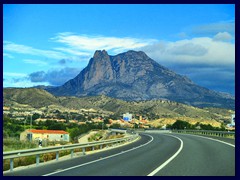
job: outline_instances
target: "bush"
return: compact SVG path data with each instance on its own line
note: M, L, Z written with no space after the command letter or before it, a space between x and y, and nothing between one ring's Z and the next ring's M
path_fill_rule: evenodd
M3 138L3 149L4 153L6 151L10 151L23 149L27 149L36 148L38 147L38 143L34 141L30 142L31 141L20 141L19 139L15 138Z

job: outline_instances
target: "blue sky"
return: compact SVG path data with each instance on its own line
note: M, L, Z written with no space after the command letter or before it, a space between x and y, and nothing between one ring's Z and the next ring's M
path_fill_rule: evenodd
M68 80L73 78L87 65L89 60L93 55L96 50L106 49L109 55L114 55L131 49L144 51L147 55L161 64L171 69L180 74L185 75L192 79L195 83L213 90L231 93L233 96L235 92L235 6L230 4L216 4L186 5L182 4L176 5L172 4L168 5L160 4L149 5L145 4L141 5L86 5L82 4L78 5L35 5L3 5L3 87L29 87L37 85L61 85Z

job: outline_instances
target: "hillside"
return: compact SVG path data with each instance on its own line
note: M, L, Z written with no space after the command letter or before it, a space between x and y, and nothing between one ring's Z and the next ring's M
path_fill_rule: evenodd
M112 98L103 95L99 96L84 97L80 98L74 97L56 97L47 92L48 91L32 88L4 88L3 90L4 106L9 106L17 104L21 104L22 106L26 106L39 109L49 106L64 110L64 109L77 109L75 110L84 109L94 109L98 111L109 111L115 114L120 117L124 113L129 112L136 115L141 115L148 118L150 120L154 120L163 118L167 119L186 118L194 119L200 121L208 120L209 121L229 121L230 115L235 112L227 109L211 108L204 108L204 109L166 100L133 101L131 102Z
M57 98L51 94L46 91L42 89L32 88L4 88L3 91L3 96L4 104L11 104L15 102L16 102L20 104L26 104L31 106L35 108L39 108L44 106L55 105L60 105L59 102L58 98Z

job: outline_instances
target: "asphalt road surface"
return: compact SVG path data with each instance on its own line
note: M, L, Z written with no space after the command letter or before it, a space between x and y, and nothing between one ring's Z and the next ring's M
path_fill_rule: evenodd
M235 176L235 144L234 140L227 140L228 142L224 143L224 139L220 140L216 140L194 135L176 134L173 133L165 134L147 133L149 134L141 134L141 139L133 143L114 149L71 159L52 163L47 163L38 167L35 167L7 172L2 175L6 176Z

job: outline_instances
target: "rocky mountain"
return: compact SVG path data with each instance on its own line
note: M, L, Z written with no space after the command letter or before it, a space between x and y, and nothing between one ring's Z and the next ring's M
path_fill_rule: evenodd
M110 56L104 49L103 51L97 50L94 55L90 60L88 65L73 79L70 80L60 87L50 88L45 89L57 96L76 96L80 97L84 96L103 95L129 101L151 100L156 99L166 99L195 106L202 107L210 106L211 107L220 107L234 109L235 107L235 99L232 97L225 94L213 91L197 85L185 76L182 76L162 66L150 58L142 51L130 51L113 56Z

